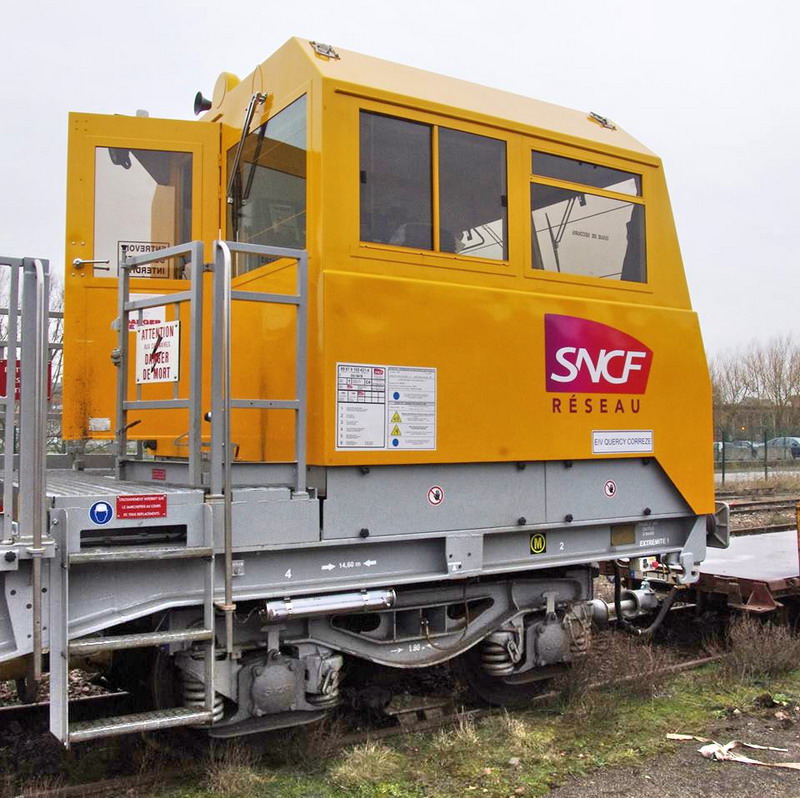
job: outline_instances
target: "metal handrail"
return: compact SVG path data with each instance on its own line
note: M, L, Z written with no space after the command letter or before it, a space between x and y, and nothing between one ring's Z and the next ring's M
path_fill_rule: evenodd
M231 399L233 408L278 409L294 409L296 418L295 429L295 459L296 469L294 491L303 494L307 488L306 465L306 436L307 414L306 389L307 327L307 292L308 254L306 250L225 241L214 244L227 249L229 261L226 268L224 261L218 270L215 262L215 272L220 283L215 282L214 300L217 304L213 323L215 329L220 329L224 322L223 308L227 306L229 315L232 301L243 301L278 304L291 304L297 306L296 336L295 400ZM279 294L249 291L231 291L232 259L231 253L256 255L272 259L289 259L297 262L297 294ZM212 473L211 478L212 492L219 493L222 487L224 466L219 433L215 437L214 411L225 412L222 407L220 377L212 378ZM221 351L222 337L214 335L216 346L213 360L215 368L221 364L223 356ZM230 383L228 374L228 387L226 393L230 393ZM222 291L223 297L222 302L217 298ZM228 327L228 340L230 346L230 331Z
M33 626L32 679L37 682L42 678L42 559L44 552L42 544L44 522L46 515L46 441L47 395L46 386L48 339L48 306L47 273L42 260L34 259L32 263L35 275L36 295L36 336L34 340L34 365L35 373L33 389L35 439L33 443L32 508L32 530L33 544L27 549L32 559L32 606ZM23 352L26 343L23 337Z
M224 603L221 608L225 614L226 638L226 650L230 655L233 651L233 620L236 607L233 598L232 484L231 425L230 421L231 407L231 296L232 262L231 250L226 242L214 242L221 255L221 277L214 277L222 280L222 290L221 329L216 332L222 338L220 367L221 371L222 415L223 478L222 482L224 550ZM219 263L215 256L215 271ZM212 426L214 423L214 413L212 409Z
M189 483L194 487L202 486L202 416L201 399L202 393L203 289L204 249L200 240L141 255L124 257L120 267L118 290L118 340L119 370L117 380L116 437L117 443L117 477L123 479L128 439L128 411L134 409L189 409L188 447ZM174 387L173 399L141 401L141 387L137 387L137 399L128 400L128 370L129 348L128 322L131 313L141 313L144 309L171 304L177 306L188 301L190 318L189 399L178 398L178 382ZM189 290L140 300L130 300L130 268L188 254L193 265Z
M307 251L223 241L215 241L214 275L212 387L211 493L223 497L224 582L224 603L218 606L226 613L226 648L230 653L233 648L233 614L236 608L233 599L232 470L231 414L233 409L291 409L295 411L295 494L306 492L306 413ZM249 301L297 305L296 348L297 356L294 400L234 399L231 394L231 309L233 301ZM297 262L297 294L291 295L232 290L232 252L278 258L290 258Z
M18 312L10 313L6 340L0 344L0 348L5 349L7 365L6 382L6 393L2 400L4 411L4 439L3 532L3 541L11 542L14 535L13 508L14 490L15 455L14 450L15 441L16 365L19 342L18 329L19 308L14 309ZM22 266L22 259L3 258L2 263L11 267L9 287L9 303L19 304L19 271ZM9 374L8 365L13 365L13 371Z

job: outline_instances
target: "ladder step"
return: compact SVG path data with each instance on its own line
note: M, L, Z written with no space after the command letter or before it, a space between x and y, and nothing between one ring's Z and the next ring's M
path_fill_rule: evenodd
M211 721L214 713L205 710L181 707L74 723L69 725L69 742L81 742L102 737L117 736L132 733L136 733L190 725L197 725Z
M95 637L71 641L69 647L69 654L86 654L103 651L138 648L174 643L201 641L207 641L213 639L213 631L208 629L193 629L187 630L145 633L100 637Z
M201 558L214 556L212 547L158 546L143 547L137 546L120 546L118 547L99 547L69 554L69 564L77 564L101 562L114 562L145 561L165 559Z

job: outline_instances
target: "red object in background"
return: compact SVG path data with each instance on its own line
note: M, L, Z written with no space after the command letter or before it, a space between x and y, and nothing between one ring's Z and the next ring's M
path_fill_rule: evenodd
M0 359L0 396L5 397L7 393L8 359ZM15 400L20 400L20 385L21 381L20 370L20 363L17 359L15 371ZM47 370L48 371L47 378L47 396L48 400L52 398L52 361L48 361Z
M116 518L121 519L162 518L167 516L167 498L165 494L142 494L140 495L119 495L116 500Z

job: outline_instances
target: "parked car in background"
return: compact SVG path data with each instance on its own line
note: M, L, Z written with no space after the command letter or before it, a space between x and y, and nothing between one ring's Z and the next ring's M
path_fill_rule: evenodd
M751 441L743 440L724 441L724 453L726 461L745 460L750 460L755 459L758 455L758 446ZM714 454L715 460L722 460L723 442L714 441Z
M800 458L800 437L794 436L784 436L771 439L767 441L767 457L770 459L779 459Z

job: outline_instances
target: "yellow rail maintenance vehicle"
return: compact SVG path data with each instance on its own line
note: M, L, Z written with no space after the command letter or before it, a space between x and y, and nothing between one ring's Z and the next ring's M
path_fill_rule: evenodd
M231 736L313 721L335 707L350 663L357 658L393 668L420 668L456 658L478 695L500 704L524 700L544 677L588 648L592 622L608 618L610 608L592 596L593 565L602 560L658 555L685 585L694 582L707 545L726 545L724 518L715 518L710 386L697 317L691 307L660 159L599 114L579 112L294 38L243 80L223 72L210 99L195 98L196 121L82 114L70 115L66 248L63 434L81 451L88 441L108 441L116 453L112 471L94 471L82 454L72 470L45 470L36 439L23 437L19 474L7 474L0 566L0 664L34 682L49 650L52 732L66 744L113 734L183 725ZM111 651L116 672L147 669L151 708L138 714L76 724L68 718L66 678L69 661ZM41 351L23 357L23 421L39 419L44 376ZM47 280L47 263L18 261L28 315ZM657 596L645 587L627 594L617 608L632 616L658 606Z

